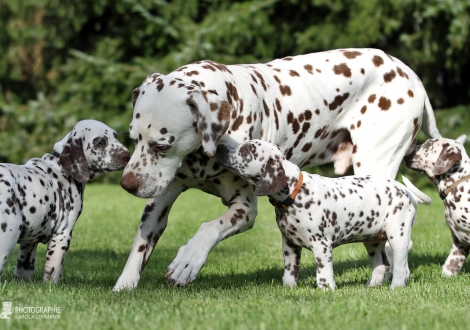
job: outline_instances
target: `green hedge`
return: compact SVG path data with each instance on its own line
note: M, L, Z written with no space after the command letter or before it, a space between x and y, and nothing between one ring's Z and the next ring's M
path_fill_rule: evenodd
M443 0L374 0L364 1L342 0L262 0L240 1L202 0L117 0L3 0L0 9L0 162L21 163L32 157L41 156L79 120L87 118L102 120L123 134L119 138L132 148L132 143L126 135L132 112L131 92L149 74L155 72L167 73L180 66L201 59L209 59L229 64L262 62L285 56L344 47L373 47L380 48L402 60L415 70L423 81L435 108L458 107L442 116L437 112L439 128L444 131L448 125L464 125L470 102L470 74L468 41L470 2Z

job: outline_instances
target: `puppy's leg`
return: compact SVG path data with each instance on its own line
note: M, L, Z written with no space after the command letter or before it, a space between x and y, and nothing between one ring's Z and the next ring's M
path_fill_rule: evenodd
M3 216L0 220L0 280L2 274L4 263L6 262L7 258L13 249L17 242L19 238L21 231L22 225L19 227L15 225L13 227L12 223L15 223L16 217L14 219L10 219L6 218L6 220Z
M46 261L44 272L43 281L51 281L56 284L60 278L62 268L62 264L67 250L68 250L72 236L73 225L72 228L68 228L62 233L55 235L49 243L47 248Z
M383 260L382 251L384 248L386 241L382 242L377 242L373 243L369 242L365 242L363 243L368 253L371 262L372 272L372 277L368 280L367 284L370 286L375 286L383 284L386 267Z
M29 244L25 243L20 244L20 249L18 257L17 264L16 268L14 272L14 275L19 278L26 281L30 281L34 271L35 267L35 261L36 255L37 243Z
M332 257L332 242L325 239L320 241L315 242L312 245L312 250L314 254L315 258L316 266L316 275L317 283L318 287L326 289L331 288L329 289L335 290L335 283L333 270Z
M453 244L449 255L442 269L442 274L448 276L458 275L462 268L465 260L469 253L470 247L460 241L453 235Z
M405 210L408 214L402 214L399 219L389 219L386 227L386 231L389 242L393 252L393 277L391 285L392 289L398 286L406 286L410 273L408 265L408 252L410 244L411 232L411 226L413 222L414 213L410 216L409 210Z
M285 265L284 270L284 274L282 279L284 285L292 287L297 285L301 254L301 247L295 245L289 241L283 236L282 243L282 247L284 258L284 263Z
M393 252L391 247L388 241L387 240L384 251L385 251L387 260L389 262L389 266L386 266L386 274L384 280L384 282L386 282L392 278L393 272ZM408 252L412 249L413 245L413 241L412 243L411 239L408 245Z

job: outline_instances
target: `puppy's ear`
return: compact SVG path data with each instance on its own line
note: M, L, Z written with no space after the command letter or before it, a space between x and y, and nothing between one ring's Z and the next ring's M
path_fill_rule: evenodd
M255 189L255 194L258 196L264 196L273 194L280 191L285 187L287 183L287 178L279 157L273 158L270 157L266 165L263 173L260 179L256 182Z
M433 168L433 175L440 175L445 173L451 169L454 166L459 163L462 159L461 151L456 146L452 146L447 143L443 145L443 148Z
M186 101L197 123L196 129L200 138L205 153L211 157L215 154L218 143L221 138L225 133L229 126L230 120L230 114L232 107L227 101L215 94L200 90L194 90Z
M70 134L68 139L64 146L59 158L59 164L76 180L82 183L88 182L90 178L90 174L87 161L83 150L83 146L82 139L73 137L73 130Z

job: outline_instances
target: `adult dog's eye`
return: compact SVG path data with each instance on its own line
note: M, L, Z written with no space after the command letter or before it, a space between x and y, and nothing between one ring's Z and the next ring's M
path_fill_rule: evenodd
M149 143L149 147L150 151L154 154L156 154L168 151L169 150L171 146L169 145L160 145L154 142L153 143Z
M107 141L108 140L104 137L98 137L100 138L95 138L93 141L93 147L96 148L101 149L105 147L106 147Z

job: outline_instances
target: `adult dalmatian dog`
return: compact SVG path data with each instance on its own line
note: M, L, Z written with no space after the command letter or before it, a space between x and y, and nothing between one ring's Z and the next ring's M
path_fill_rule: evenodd
M257 213L257 199L251 186L237 175L223 169L214 157L219 140L223 137L238 143L253 139L262 139L277 145L288 160L302 167L330 162L334 162L336 174L344 174L351 164L357 175L379 175L394 178L403 157L420 127L428 137L436 138L440 137L429 100L422 83L413 71L399 60L376 49L344 49L283 58L264 64L225 65L211 61L201 61L181 67L166 75L152 73L133 93L134 110L129 132L135 143L135 150L121 180L121 186L130 193L148 200L126 265L113 290L136 288L142 272L156 244L165 230L170 209L179 194L189 188L196 188L220 197L229 210L213 220L203 223L195 236L180 248L166 275L173 285L186 285L195 280L211 249L223 239L250 229Z
M0 276L6 259L16 244L21 244L16 268L14 272L16 277L29 281L35 268L35 257L38 243L48 244L43 280L55 283L59 280L65 255L70 245L74 226L82 211L83 198L85 183L100 174L106 172L122 170L130 159L130 153L117 139L117 133L103 123L93 120L84 120L77 123L73 130L60 141L55 144L53 154L46 154L41 158L30 159L25 165L0 164Z
M457 141L449 139L431 139L420 145L415 148L412 153L405 157L405 162L408 167L422 173L428 177L436 187L443 202L445 207L445 219L451 232L453 243L450 253L442 268L442 275L452 276L459 274L467 257L470 252L470 210L469 206L470 196L470 160L463 145L463 140Z
M277 224L282 234L282 246L285 266L283 280L284 285L293 286L297 284L302 246L314 252L317 273L316 278L318 287L335 289L335 282L333 274L332 249L346 243L362 242L366 248L372 265L372 275L368 283L372 286L381 285L384 281L386 269L382 255L387 239L391 250L390 266L393 277L391 287L406 286L410 272L408 266L408 248L410 244L411 228L415 219L418 203L429 205L432 200L410 183L407 179L403 177L406 187L390 178L367 176L348 176L337 178L328 178L301 171L298 166L286 160L282 152L274 145L268 142L256 139L236 145L219 143L216 154L217 159L222 166L240 176L253 186L257 196L268 196L275 209Z

